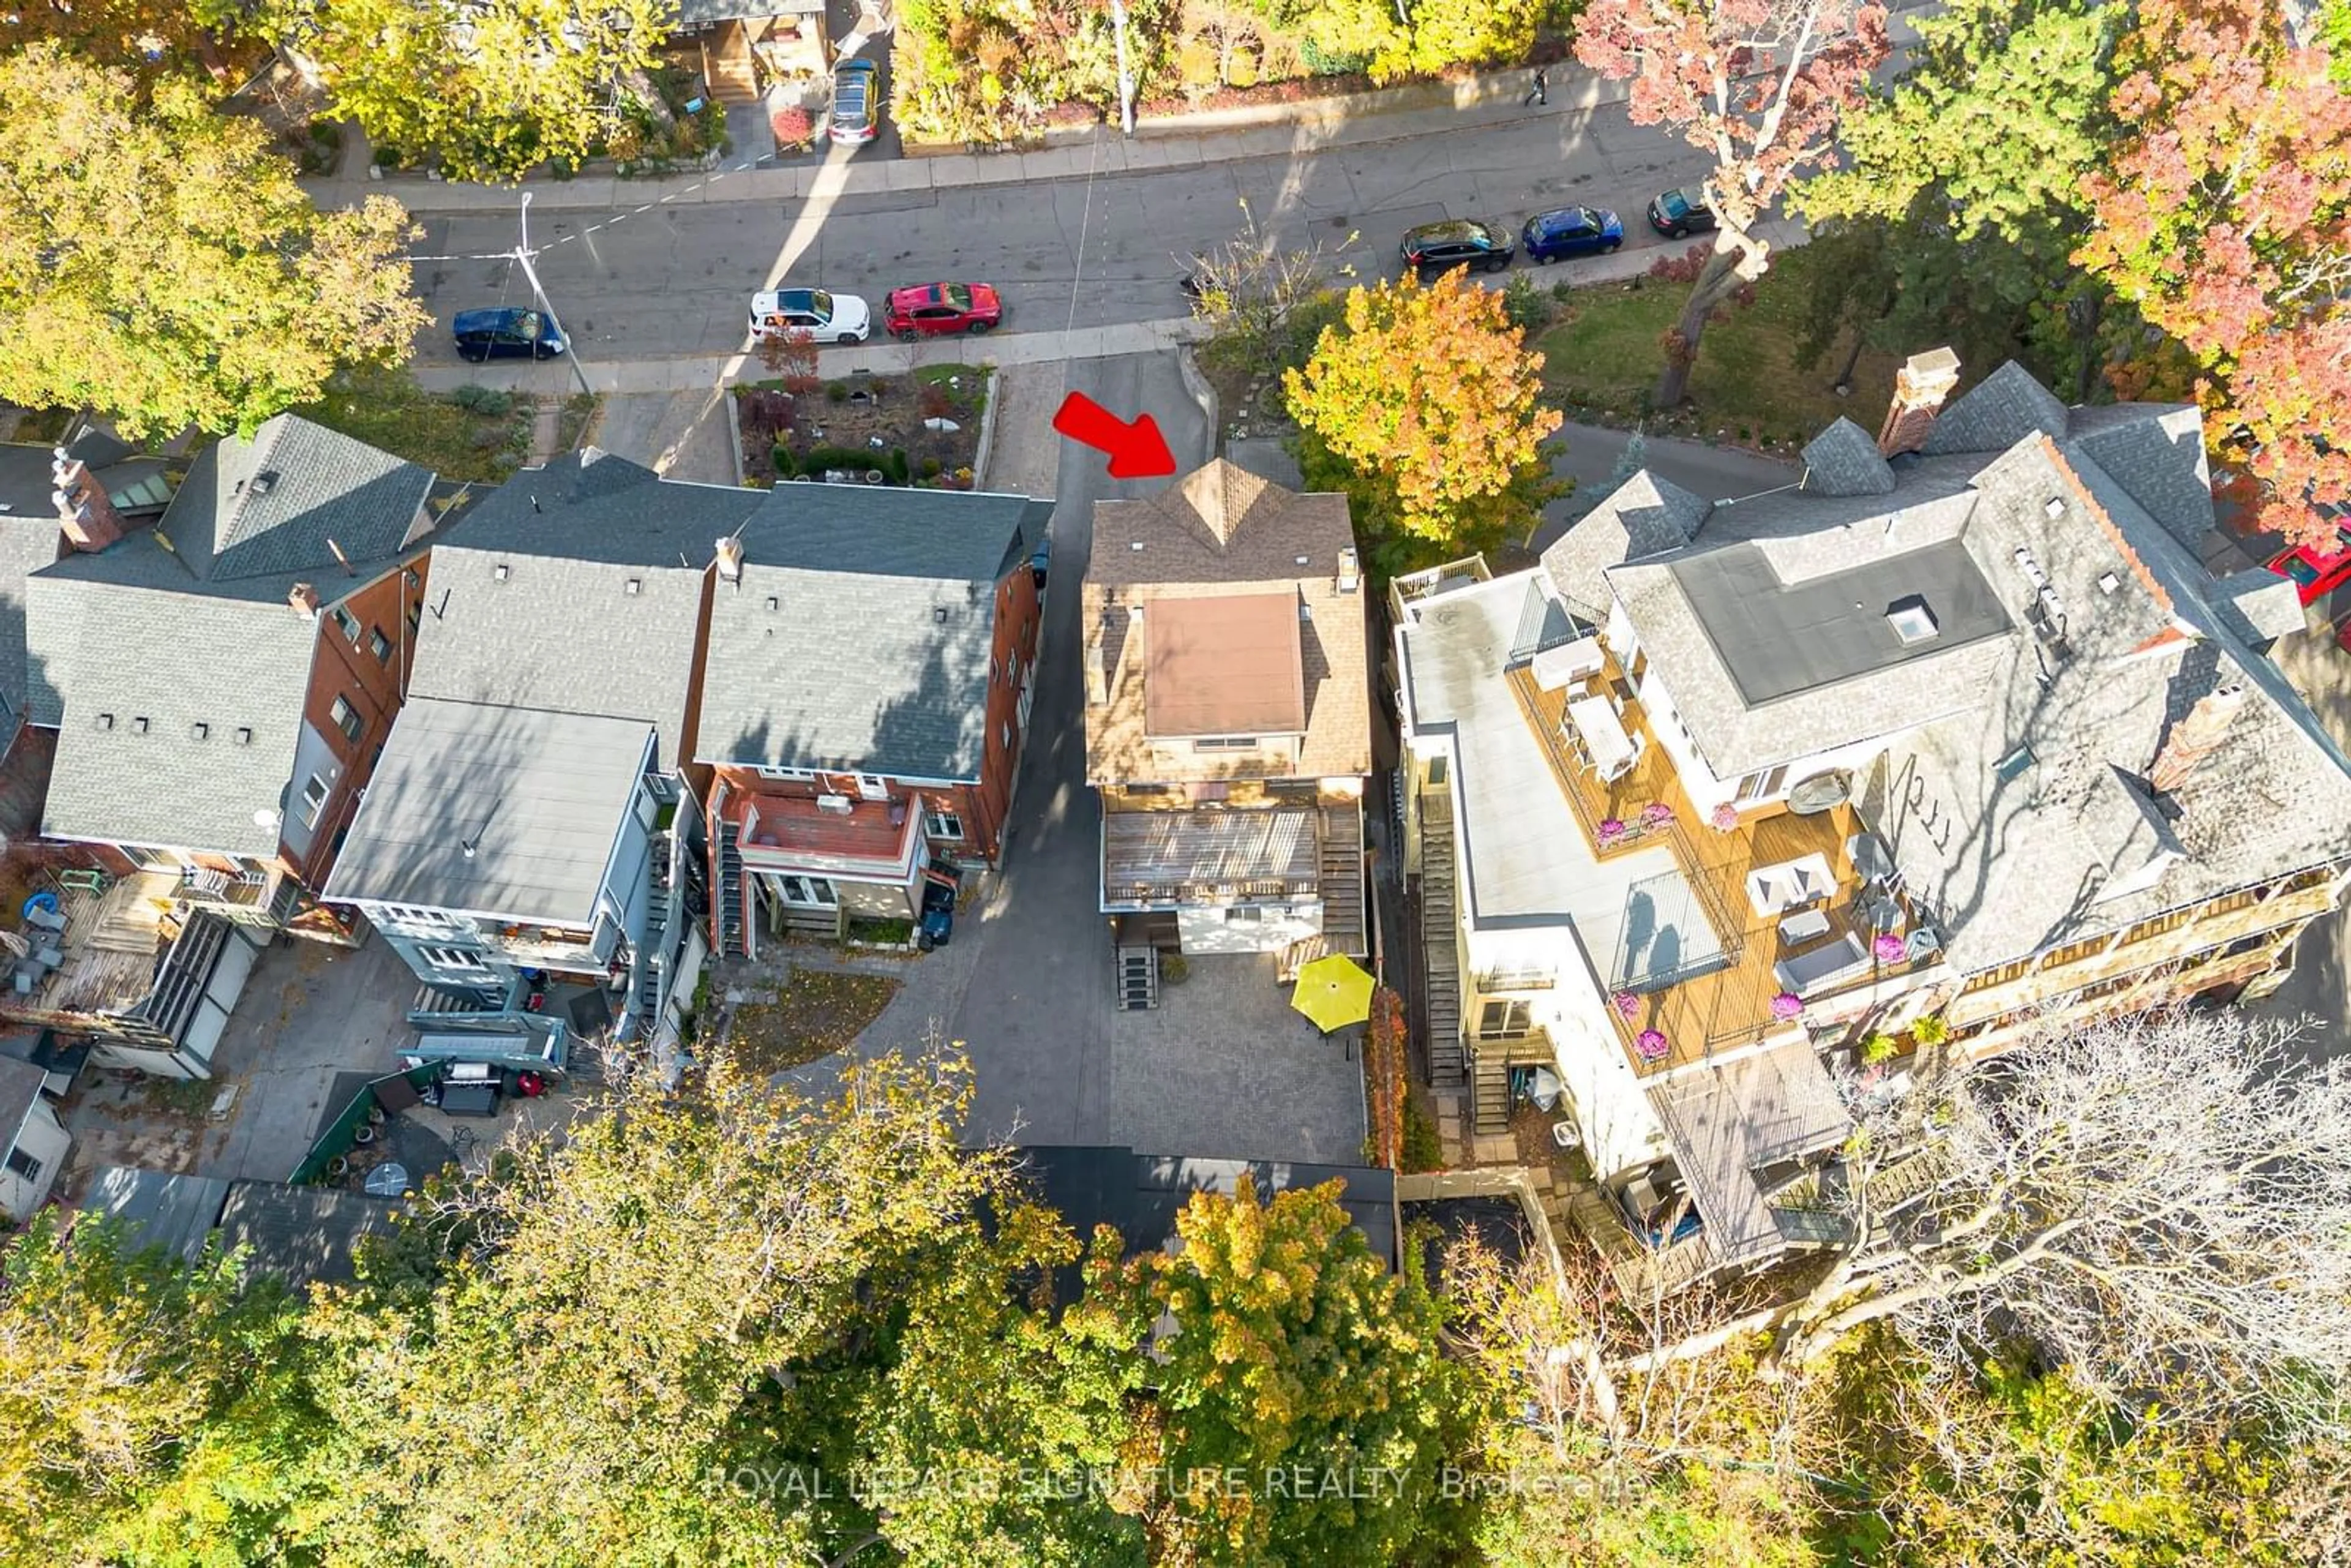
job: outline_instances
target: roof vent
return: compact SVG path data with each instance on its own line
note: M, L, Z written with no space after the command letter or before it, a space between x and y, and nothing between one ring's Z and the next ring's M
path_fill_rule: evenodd
M949 617L949 612L947 607L944 605L934 605L933 610L933 617L935 623L943 625L947 623Z
M1348 547L1339 550L1337 589L1343 593L1353 593L1360 586L1360 571L1357 554L1353 548Z
M133 734L143 735L149 731L149 720L146 716L141 716L132 717L130 727Z
M1932 639L1938 634L1938 622L1923 597L1915 595L1896 601L1887 607L1886 616L1902 643L1907 647Z
M109 731L113 727L114 716L111 713L100 713L96 716L95 728L99 732Z
M768 612L774 612L779 609L779 600L778 596L770 595L766 598L766 607Z
M496 564L494 568L494 580L502 582L508 580L510 573L510 569L507 563L502 561Z
M1295 557L1295 564L1301 568L1311 565L1311 557L1304 555Z
M2116 591L2119 586L2120 580L2116 573L2108 571L2102 574L2098 580L2098 585L2103 593L2111 594Z
M632 597L641 594L642 583L642 578L632 577L626 580L624 592Z
M1129 619L1131 622L1139 622L1143 621L1144 613L1143 604L1137 603L1128 606Z
M2062 497L2052 497L2044 503L2044 514L2053 520L2062 518L2065 513L2065 506Z
M235 737L235 743L240 746L250 746L254 737L252 728L246 727L241 727L236 729Z
M1144 550L1144 545L1143 541L1138 540L1131 542L1130 548L1132 551L1140 552Z
M191 733L193 740L202 741L209 737L209 725L199 720L192 725Z
M248 486L249 494L256 497L266 496L271 492L279 476L275 470L264 470L253 476Z

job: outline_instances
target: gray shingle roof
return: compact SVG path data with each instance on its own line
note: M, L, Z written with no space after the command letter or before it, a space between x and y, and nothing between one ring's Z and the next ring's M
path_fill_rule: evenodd
M741 532L746 561L739 583L717 582L714 591L697 757L704 761L829 768L925 779L977 779L986 749L986 702L995 631L997 582L1024 566L1051 505L1016 496L793 485L774 489Z
M2111 477L2077 455L2064 467L2052 444L2030 439L1988 465L1969 544L2020 612L2032 591L2020 573L1996 570L2022 548L2042 566L2064 607L2065 658L2028 635L2012 643L2012 658L1986 681L1975 707L1902 737L1864 779L1863 810L1891 845L1913 894L1937 911L1952 963L1971 972L2343 855L2351 849L2351 765L2275 667L2244 643L2185 548ZM2234 683L2250 694L2220 744L2163 803L2150 800L2143 781L2168 731L2207 693Z
M2191 405L2121 404L2072 409L2065 445L2068 454L2085 455L2125 489L2173 537L2195 551L2214 525L2215 512L2199 412Z
M1802 449L1806 471L1804 488L1833 496L1877 495L1892 491L1896 483L1893 470L1873 438L1849 419L1840 415Z
M15 721L23 717L27 709L26 579L31 573L56 562L62 535L53 516L0 517L0 705L11 731Z
M435 549L410 691L419 696L648 721L660 732L663 766L674 766L688 740L695 655L714 542L739 528L762 500L758 491L664 481L640 465L590 450L518 474L470 511Z
M1927 457L1962 453L1995 454L2004 451L2027 435L2036 433L2062 439L2067 433L2069 419L2067 407L2015 361L2009 361L1943 410L1935 420L1920 450Z
M54 837L271 856L280 843L276 814L285 810L318 633L316 622L284 604L92 580L52 569L29 580L28 621L37 721L59 726L59 738L41 830ZM109 551L143 550L161 555L146 538L136 537ZM77 557L61 565L78 567L106 557Z
M303 572L341 575L344 558L354 562L393 557L420 533L416 518L434 478L431 471L292 414L281 414L263 424L250 442L230 436L202 451L158 526L193 574L206 580L237 580Z
M1631 476L1580 519L1541 554L1541 564L1559 595L1577 616L1595 623L1605 619L1611 597L1603 575L1605 569L1684 547L1690 542L1711 512L1709 502L1645 470Z
M325 893L336 900L389 903L582 927L591 925L606 866L643 773L653 728L649 722L412 697L400 714Z

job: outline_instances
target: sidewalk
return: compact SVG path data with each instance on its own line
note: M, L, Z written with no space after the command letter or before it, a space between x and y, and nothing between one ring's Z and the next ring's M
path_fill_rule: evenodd
M535 209L643 210L679 202L794 201L1127 174L1370 145L1547 117L1568 119L1629 98L1630 82L1605 78L1570 61L1550 68L1550 102L1526 108L1533 68L1499 70L1459 82L1417 83L1379 91L1249 108L1142 119L1132 141L1105 125L1073 141L1036 151L861 162L853 152L832 149L821 162L762 168L755 158L739 157L719 170L664 179L531 179ZM506 211L517 203L517 188L447 183L408 174L371 180L366 160L347 155L340 174L301 182L319 206L352 206L372 193L394 195L413 213ZM1896 54L1917 40L1908 15L1928 2L1920 0L1898 9L1888 27Z

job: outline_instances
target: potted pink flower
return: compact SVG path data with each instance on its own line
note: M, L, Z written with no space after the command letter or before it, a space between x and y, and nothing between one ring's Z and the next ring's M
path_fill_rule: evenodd
M1630 1021L1638 1016L1641 1005L1640 997L1628 991L1617 991L1611 997L1612 1004L1619 1016L1626 1021Z
M1873 941L1873 953L1878 963L1889 965L1901 962L1907 957L1907 948L1903 936L1888 933L1878 935Z
M1654 802L1643 808L1639 815L1640 823L1645 830L1653 831L1663 829L1674 821L1674 811L1668 804L1662 802Z
M1669 1052L1668 1038L1660 1030L1654 1029L1644 1029L1636 1038L1635 1046L1637 1052L1645 1061L1658 1061Z
M1603 847L1612 846L1622 841L1628 833L1627 824L1622 820L1612 817L1602 821L1598 825L1597 835L1599 844Z
M1725 802L1715 807L1709 816L1710 824L1716 831L1727 833L1735 831L1739 822L1739 814L1734 805Z
M1804 1003L1801 998L1791 992L1782 992L1774 996L1770 1004L1770 1012L1775 1020L1787 1021L1800 1017L1804 1009Z

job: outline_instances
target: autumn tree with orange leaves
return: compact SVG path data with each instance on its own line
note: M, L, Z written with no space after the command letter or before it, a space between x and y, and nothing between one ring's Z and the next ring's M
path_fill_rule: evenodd
M2121 122L2141 129L2086 185L2096 227L2075 258L2194 357L2221 489L2291 541L2332 548L2335 526L2324 509L2351 500L2351 313L2342 296L2351 285L2351 97L2333 82L2325 49L2297 46L2282 8L2267 0L2147 0L2117 51L2124 74L2111 103Z
M1343 320L1324 329L1304 370L1284 372L1288 409L1305 433L1301 460L1310 484L1344 487L1368 536L1407 547L1416 540L1453 550L1479 548L1530 527L1552 494L1546 441L1562 423L1562 413L1541 402L1542 354L1526 349L1522 329L1510 323L1500 294L1447 274L1425 287L1411 277L1348 292Z
M1667 331L1666 364L1652 401L1660 409L1682 402L1704 329L1717 310L1768 270L1771 250L1757 225L1793 177L1824 161L1834 150L1839 120L1865 96L1872 70L1887 54L1886 10L1865 0L1592 0L1577 21L1575 57L1607 78L1631 80L1630 117L1636 125L1669 124L1716 161L1703 191L1719 221L1712 248L1675 326Z

